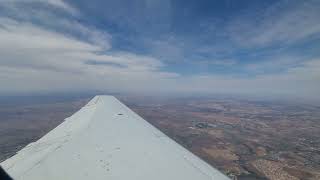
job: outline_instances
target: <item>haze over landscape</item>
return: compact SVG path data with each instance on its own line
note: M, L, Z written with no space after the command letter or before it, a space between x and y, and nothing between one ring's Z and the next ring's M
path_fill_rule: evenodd
M200 0L20 0L1 0L0 5L0 162L10 157L26 145L40 138L86 104L91 98L98 94L108 94L116 97L150 123L180 144L231 178L236 179L258 179L285 180L306 179L315 180L320 179L320 18L320 0L314 0Z

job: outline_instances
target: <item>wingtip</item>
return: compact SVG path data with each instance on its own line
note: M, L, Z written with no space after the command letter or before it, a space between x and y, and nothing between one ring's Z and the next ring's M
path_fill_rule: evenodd
M99 95L95 95L95 98L99 98L108 97L115 97L111 95L101 94Z

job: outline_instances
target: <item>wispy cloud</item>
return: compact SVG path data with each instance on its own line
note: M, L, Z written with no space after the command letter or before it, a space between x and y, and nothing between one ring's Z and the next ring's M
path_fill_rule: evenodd
M320 14L320 2L316 0L300 1L292 0L294 1L280 1L264 9L251 13L246 13L229 22L227 28L231 38L240 45L249 46L268 46L278 44L286 44L304 40L313 36L320 37L320 24L318 23Z
M1 91L6 92L30 90L39 91L44 89L53 91L61 89L75 89L81 87L81 89L118 89L121 87L129 87L137 83L152 81L163 78L170 78L176 74L158 71L164 65L158 60L149 56L138 55L128 52L108 52L112 48L111 41L111 35L106 32L100 31L95 28L88 27L65 18L58 21L56 17L51 18L56 23L54 26L42 23L36 23L33 21L35 17L26 17L23 19L7 17L2 17L0 20L0 49L1 59L0 63L1 71L0 76L3 87ZM60 32L56 29L64 29ZM17 0L15 6L19 5ZM62 4L54 4L59 6ZM102 64L104 66L97 66ZM60 81L62 83L57 85Z
M202 17L203 12L197 12L201 15L196 20L192 15L184 14L191 10L186 7L183 11L175 12L177 7L169 1L149 1L145 3L132 2L132 7L140 7L136 11L128 12L129 6L113 2L107 7L109 11L95 7L93 12L82 11L81 6L74 6L77 1L51 0L47 1L37 0L0 1L0 82L1 86L0 93L43 92L89 90L105 90L147 92L156 93L160 92L213 93L217 92L226 93L241 93L260 94L279 93L306 96L310 97L318 94L320 90L320 61L316 52L319 47L312 46L314 50L306 52L305 44L309 44L310 39L316 42L320 34L319 18L319 1L282 1L271 5L266 8L253 11L242 11L235 16L207 18ZM89 17L100 13L100 17ZM188 73L183 72L188 68ZM224 18L229 21L224 22Z
M62 0L2 0L1 2L2 6L6 6L8 8L12 8L10 9L16 8L16 5L21 4L23 5L28 4L34 5L35 4L39 5L40 4L44 5L48 5L56 8L63 9L65 12L70 13L75 15L78 14L78 10L74 8L64 1Z

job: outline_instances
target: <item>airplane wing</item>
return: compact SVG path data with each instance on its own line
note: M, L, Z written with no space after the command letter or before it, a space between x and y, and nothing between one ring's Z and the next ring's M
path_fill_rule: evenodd
M120 180L130 179L139 180L227 180L227 177L181 146L143 119L119 101L114 96L96 96L85 106L54 129L37 141L28 145L12 157L1 163L1 165L8 174L14 179L32 180L83 179L97 179Z

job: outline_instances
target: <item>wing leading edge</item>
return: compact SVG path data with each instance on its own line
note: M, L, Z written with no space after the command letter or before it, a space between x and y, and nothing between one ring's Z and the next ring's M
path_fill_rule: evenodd
M227 180L227 177L181 146L154 127L124 105L113 96L96 96L85 106L54 129L37 141L28 145L20 151L14 156L1 163L1 165L7 172L11 176L15 179L33 180L52 179L101 179L122 180L126 179L149 180L161 180L165 179L180 180Z

